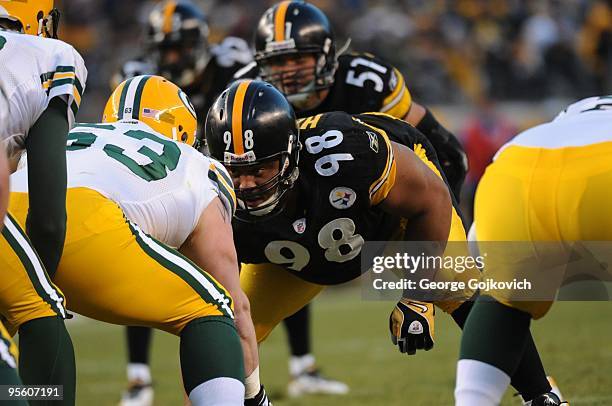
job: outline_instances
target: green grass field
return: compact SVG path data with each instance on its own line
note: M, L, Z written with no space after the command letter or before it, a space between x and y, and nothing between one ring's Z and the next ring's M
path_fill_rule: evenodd
M288 378L287 365L287 348L282 329L277 329L261 348L262 381L268 389L276 406L368 405L452 405L455 370L460 338L459 331L448 316L439 311L436 322L436 345L432 351L414 356L401 355L389 342L386 319L393 303L363 301L357 288L338 288L326 290L314 304L314 348L320 365L327 375L346 381L351 387L350 395L342 397L313 396L296 400L286 398L285 389ZM533 331L548 373L554 376L573 406L612 405L612 302L581 303L565 302L556 304L546 318L534 323ZM77 353L78 405L115 405L124 384L125 349L123 328L80 318L68 324ZM178 339L166 333L155 332L152 363L156 394L156 405L182 405L178 357ZM521 405L511 388L506 395L503 405Z

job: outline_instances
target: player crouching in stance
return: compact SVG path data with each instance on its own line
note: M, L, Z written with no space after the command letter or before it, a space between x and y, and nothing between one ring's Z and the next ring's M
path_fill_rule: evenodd
M539 276L527 272L524 265L550 259L537 243L561 247L553 253L559 258L565 258L576 241L612 241L610 214L612 203L609 186L612 181L612 163L610 156L612 149L612 96L588 98L569 106L552 121L521 133L502 148L486 171L478 186L475 203L475 218L476 236L479 242L496 241L528 242L533 251L527 249L520 261L511 261L523 266L507 266L505 261L499 263L505 272L518 278L526 275L532 280ZM467 322L462 338L455 393L456 406L481 406L498 405L526 345L531 320L543 317L552 306L552 299L566 272L566 266L546 269L539 268L537 273L548 272L545 276L553 290L549 300L522 300L507 292L493 292L488 298L477 302ZM555 395L548 394L527 404L534 406L561 404Z
M185 391L194 405L242 405L244 401L244 367L240 339L235 326L235 305L227 289L211 275L215 275L228 287L239 294L238 267L230 222L235 204L232 187L222 166L179 141L191 143L195 140L196 116L186 95L175 85L160 77L140 75L121 84L108 101L102 124L78 124L69 134L67 150L68 174L67 208L68 222L64 252L54 279L69 298L71 310L95 319L116 324L150 326L180 336L180 360ZM28 207L27 171L23 170L12 176L11 208L20 223L24 222Z
M292 107L282 94L267 82L246 80L234 83L215 101L207 117L205 131L211 155L222 161L231 174L237 196L238 206L233 225L237 253L242 265L240 283L249 299L258 341L263 341L278 323L304 306L327 286L349 281L361 275L360 252L365 241L387 241L392 239L414 241L465 241L465 233L429 142L417 129L402 121L377 112L353 115L342 112L324 113L297 121ZM390 330L401 353L413 354L419 349L433 348L434 303L420 302L404 298L397 305L390 316ZM527 357L512 383L522 392L533 390L540 394L551 389L537 357ZM469 312L474 291L451 292L435 305L451 314L457 325L462 326ZM478 270L467 270L462 275L446 268L438 276L448 281L478 278ZM420 329L409 329L413 322L422 325Z
M0 239L0 312L7 331L14 335L18 330L20 337L19 373L25 385L63 385L63 399L57 404L74 405L76 378L73 345L63 321L67 316L64 295L51 281L62 255L66 226L66 172L65 149L66 137L78 111L87 78L87 72L82 58L72 46L57 39L59 12L54 7L53 0L2 0L0 6L0 98L7 98L5 103L0 102L0 136L14 164L25 149L28 155L29 184L31 189L27 219L19 225L9 213L3 220L4 227ZM2 378L1 383L9 383Z
M2 323L0 323L0 383L11 385L21 385L22 383L16 371L18 355L17 352L17 347L6 330ZM7 211L9 196L9 169L4 144L0 148L0 218L3 224ZM8 104L4 93L0 87L0 126L6 125L8 121ZM25 400L22 404L26 404ZM0 133L4 131L0 130Z

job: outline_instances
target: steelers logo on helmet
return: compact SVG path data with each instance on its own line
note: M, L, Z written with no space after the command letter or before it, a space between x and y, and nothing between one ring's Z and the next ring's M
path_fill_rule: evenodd
M322 11L310 4L300 1L284 1L267 10L259 21L255 37L255 57L263 79L271 83L285 94L291 103L298 109L310 109L315 107L323 100L318 95L319 91L333 85L334 75L338 65L334 41L334 34L328 19Z
M280 213L283 209L290 191L298 176L298 164L300 145L298 139L299 135L294 111L287 99L271 84L256 80L243 80L233 84L218 97L208 112L205 127L206 140L211 156L224 164L232 176L238 203L236 215L238 219L251 222L260 220L264 216L269 216Z
M128 79L120 84L113 92L107 102L103 115L103 122L113 122L123 120L137 120L146 124L154 130L167 137L186 144L193 146L196 140L197 120L196 114L188 97L178 86L164 78L153 75L142 75Z
M60 13L54 6L54 0L38 0L34 1L14 0L2 0L0 3L0 19L8 20L15 23L15 29L27 34L52 38L57 38Z

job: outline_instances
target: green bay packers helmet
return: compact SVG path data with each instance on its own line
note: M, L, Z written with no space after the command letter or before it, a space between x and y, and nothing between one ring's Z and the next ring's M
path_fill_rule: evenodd
M0 19L8 20L19 25L19 29L26 34L53 38L57 38L57 33L59 22L59 11L54 6L54 0L0 0Z
M260 69L262 79L272 83L283 92L294 105L302 98L319 90L330 87L334 81L334 75L338 66L336 54L334 33L327 17L321 10L311 4L301 1L282 1L266 11L259 21L254 38L255 59ZM282 56L297 54L311 54L315 55L314 80L298 92L287 92L283 87L283 78L289 76L294 77L312 75L312 72L306 72L300 69L293 72L276 73L269 68L273 59Z
M112 93L106 104L103 115L103 122L114 122L122 120L137 120L146 124L156 131L167 137L195 147L197 124L197 118L195 110L188 97L178 86L164 78L152 75L142 75L125 80Z
M248 188L237 188L236 193L238 204L236 215L238 219L250 222L260 220L262 216L268 216L279 213L283 210L288 194L298 177L298 165L300 145L298 128L295 113L290 103L275 87L268 83L256 80L236 81L219 96L209 110L205 125L206 139L210 154L214 158L222 162L230 172L240 168L254 167L273 161L279 161L278 173L261 185ZM251 208L248 203L262 198L266 197L265 202Z

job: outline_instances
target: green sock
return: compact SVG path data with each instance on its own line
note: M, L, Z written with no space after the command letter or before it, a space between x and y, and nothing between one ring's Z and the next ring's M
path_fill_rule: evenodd
M30 405L70 406L75 404L76 372L74 352L72 342L62 319L58 317L46 317L28 321L19 327L19 346L20 350L19 363L19 370L22 381L27 385L63 385L63 401L30 401Z
M536 397L551 390L551 387L549 383L536 346L531 335L530 331L528 331L523 355L514 373L511 378L511 384L522 396L526 400L531 400ZM473 306L474 302L466 301L450 315L462 329Z
M244 370L242 349L237 331L232 320L222 316L210 316L193 320L181 331L180 353L181 367L185 391L189 395L193 389L202 383L215 378L222 377L234 378L244 383Z
M521 395L525 401L531 400L544 393L548 392L552 389L549 383L536 346L530 331L528 331L525 348L523 352L523 356L520 361L511 379L511 384Z
M22 383L18 375L16 370L7 365L0 361L0 384L5 385L17 386L22 385ZM6 400L4 401L0 401L0 405L15 406L28 406L28 402L24 400L12 400L10 401Z
M490 297L482 296L475 303L468 317L463 330L460 353L460 359L471 359L481 361L494 366L500 369L510 376L513 376L523 356L527 341L531 316L526 313L501 304Z

